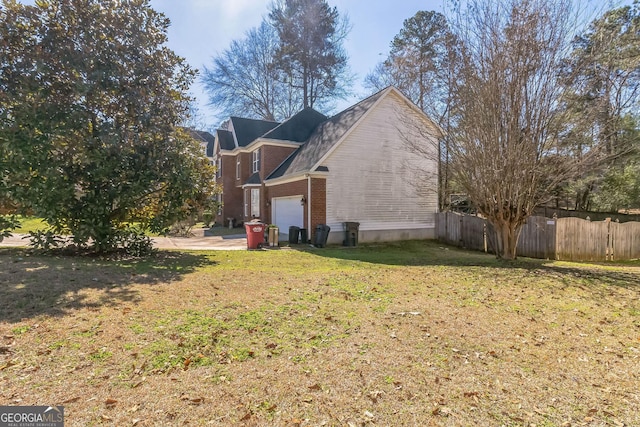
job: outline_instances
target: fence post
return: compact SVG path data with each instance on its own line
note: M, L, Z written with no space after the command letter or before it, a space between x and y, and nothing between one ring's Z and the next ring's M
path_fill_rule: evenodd
M445 212L444 215L445 227L445 235L444 233L445 238L444 239L445 243L448 243L449 238L448 225L449 212Z
M607 218L606 217L605 222L607 225L607 245L605 259L608 261L613 261L614 254L613 239L611 227L611 218Z
M486 253L488 252L487 237L487 224L485 219L483 222L483 240L484 252Z

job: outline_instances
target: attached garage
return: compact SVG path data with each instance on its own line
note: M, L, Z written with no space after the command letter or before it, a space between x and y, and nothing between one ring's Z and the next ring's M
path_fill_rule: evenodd
M280 230L280 234L288 234L290 226L304 227L304 208L301 204L302 195L296 196L272 198L272 214L273 222L277 225Z

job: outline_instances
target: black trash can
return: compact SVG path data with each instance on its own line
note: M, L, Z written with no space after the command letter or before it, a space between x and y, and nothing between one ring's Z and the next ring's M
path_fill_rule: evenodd
M307 243L308 239L307 230L306 228L300 228L300 243L304 244Z
M320 224L316 226L314 241L314 246L319 247L323 247L326 245L330 228L327 224Z
M298 244L299 240L299 237L300 227L294 226L290 226L289 229L289 243L292 244Z
M359 227L360 223L356 222L344 222L345 235L344 246L352 246L354 247L358 245Z

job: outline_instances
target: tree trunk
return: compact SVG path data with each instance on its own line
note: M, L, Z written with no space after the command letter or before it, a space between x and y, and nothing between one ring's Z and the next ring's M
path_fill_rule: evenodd
M507 222L503 222L499 224L494 224L496 248L496 257L500 259L511 260L515 260L517 257L516 250L521 228L521 227Z

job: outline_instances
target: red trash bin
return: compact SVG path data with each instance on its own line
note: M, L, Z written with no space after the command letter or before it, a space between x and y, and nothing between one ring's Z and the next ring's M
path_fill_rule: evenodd
M265 224L257 222L250 222L245 224L245 228L247 236L247 249L257 249L261 248L264 242L264 236Z

